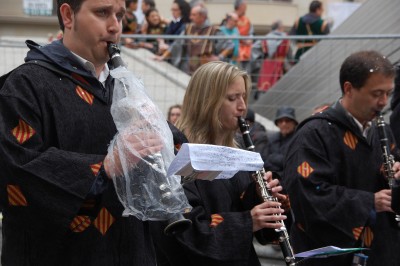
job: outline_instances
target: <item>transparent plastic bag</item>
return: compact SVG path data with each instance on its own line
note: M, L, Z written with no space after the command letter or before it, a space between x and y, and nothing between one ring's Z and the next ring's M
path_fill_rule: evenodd
M122 215L127 216L132 215L141 220L167 220L176 214L186 212L191 209L180 183L180 177L175 175L167 176L167 170L175 156L172 133L162 113L149 97L145 91L143 83L124 67L118 67L110 72L115 81L111 111L118 132L110 144L108 151L108 155L111 165L117 165L118 170L111 171L112 178L119 198L125 209ZM151 154L143 155L141 151L142 147L151 149L152 145L157 146Z

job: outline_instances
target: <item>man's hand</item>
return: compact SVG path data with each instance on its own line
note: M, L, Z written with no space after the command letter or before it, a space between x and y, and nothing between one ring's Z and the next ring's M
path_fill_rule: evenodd
M149 155L159 152L163 147L163 143L161 139L158 134L149 132L127 132L123 133L119 133L115 140L112 152L108 153L104 161L104 168L107 175L110 178L124 174L123 173L123 169L129 168L134 166L143 158ZM123 164L126 167L122 167Z
M375 193L375 208L376 212L393 212L393 210L391 208L391 190L389 189L385 189Z

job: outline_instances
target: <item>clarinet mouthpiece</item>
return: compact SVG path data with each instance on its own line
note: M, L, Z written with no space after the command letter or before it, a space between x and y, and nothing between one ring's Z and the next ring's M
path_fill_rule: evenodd
M110 59L111 64L113 68L116 68L120 66L126 66L120 55L120 49L118 45L110 42L107 46L108 52Z

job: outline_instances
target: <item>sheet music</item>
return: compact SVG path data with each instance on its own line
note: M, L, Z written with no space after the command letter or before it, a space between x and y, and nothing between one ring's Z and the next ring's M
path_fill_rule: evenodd
M183 176L196 175L196 179L208 180L219 179L225 179L230 178L239 171L257 171L262 169L264 163L259 153L229 147L205 144L196 144L184 143L177 155L169 167L167 175L179 175Z

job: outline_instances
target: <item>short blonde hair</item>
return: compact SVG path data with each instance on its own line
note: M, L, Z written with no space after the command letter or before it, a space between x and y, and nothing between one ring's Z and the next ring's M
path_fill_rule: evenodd
M216 144L217 135L222 133L222 125L219 119L219 112L225 98L229 85L232 84L237 77L241 77L244 79L246 92L245 101L247 106L247 100L251 87L251 83L250 78L247 73L236 66L225 62L215 61L203 65L194 72L187 88L182 105L182 113L180 119L177 124L177 127L184 132L186 136L191 143L211 144ZM224 136L223 145L233 147L237 146L234 140L235 131L230 132L223 132Z

